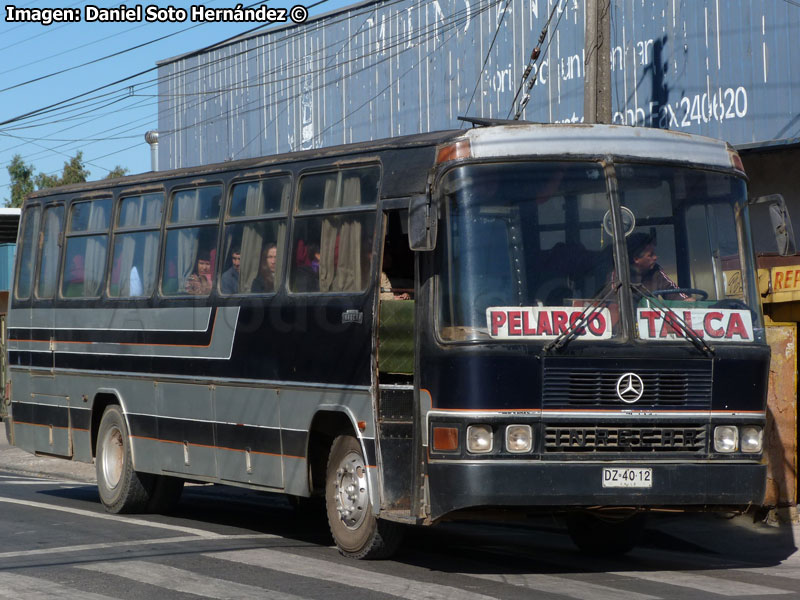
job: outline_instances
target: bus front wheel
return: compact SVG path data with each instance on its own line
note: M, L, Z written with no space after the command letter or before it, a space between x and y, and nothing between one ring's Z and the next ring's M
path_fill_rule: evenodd
M331 448L327 465L325 490L327 517L332 535L341 554L348 557L360 559L372 559L387 558L393 554L399 545L402 537L402 530L398 524L379 519L374 515L369 497L367 470L361 446L355 437L343 434L335 439Z
M146 511L150 496L142 476L133 469L128 428L122 411L118 405L110 405L105 409L99 425L96 450L96 473L98 489L101 500L107 511L111 513L132 513Z

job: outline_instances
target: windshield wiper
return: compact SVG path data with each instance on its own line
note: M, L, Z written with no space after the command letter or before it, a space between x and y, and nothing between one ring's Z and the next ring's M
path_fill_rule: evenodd
M579 332L588 321L594 310L616 293L621 286L621 282L610 282L606 285L610 288L602 297L598 296L579 313L579 317L555 338L544 347L544 351L548 352L553 349L560 350L578 336ZM606 288L604 287L600 294Z
M670 325L673 329L677 329L699 350L705 354L711 356L715 355L715 350L710 346L699 336L695 332L685 320L648 290L644 285L631 283L631 289L651 301L664 315L665 320L670 315Z

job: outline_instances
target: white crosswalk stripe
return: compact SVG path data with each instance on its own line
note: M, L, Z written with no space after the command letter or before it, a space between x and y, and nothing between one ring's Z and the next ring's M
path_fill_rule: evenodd
M226 580L209 577L195 572L149 562L130 561L107 563L97 563L79 566L79 568L98 572L156 586L173 591L193 594L207 598L234 600L266 599L271 600L304 600L301 596L274 591Z
M82 484L69 481L43 480L4 480L0 481L0 485L26 485L49 486L58 486L61 488L67 487L72 488L81 487L85 487L86 484Z
M396 576L368 571L364 569L332 562L265 549L209 553L203 556L235 562L329 582L340 582L346 585L411 600L451 600L455 598L459 600L491 600L493 597L468 591L463 589L439 584L417 581Z
M564 577L539 574L486 574L462 573L461 576L473 577L506 584L547 593L560 595L581 600L606 600L611 597L617 600L653 600L660 597L584 582Z
M43 579L6 572L0 572L0 598L12 600L79 600L112 600L111 597L75 589Z
M749 568L749 567L737 569L737 571L754 574L764 575L770 577L782 577L792 579L800 580L800 566L788 565L779 565L772 567L757 567Z
M792 591L741 582L724 578L724 573L720 571L720 577L715 577L682 571L622 571L609 574L653 582L694 589L729 597L746 596L794 594Z

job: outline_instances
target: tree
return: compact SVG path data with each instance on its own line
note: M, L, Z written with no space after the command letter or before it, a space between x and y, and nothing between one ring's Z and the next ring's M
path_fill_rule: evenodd
M63 171L60 177L43 173L39 173L35 179L35 183L38 189L42 189L77 183L86 182L90 173L85 167L82 151L78 151L74 157L64 163Z
M11 182L11 199L4 199L7 207L21 207L25 197L36 189L42 189L77 183L86 182L90 174L85 165L82 151L78 151L75 156L65 161L61 175L53 175L40 172L34 178L34 166L25 163L19 154L15 155L7 168ZM103 179L111 179L121 177L128 173L128 169L117 164Z
M128 169L124 168L117 164L103 179L112 179L124 176L128 173Z
M5 201L7 207L21 208L24 198L34 190L33 174L34 170L32 166L25 163L19 154L15 154L7 168L11 182L11 199Z

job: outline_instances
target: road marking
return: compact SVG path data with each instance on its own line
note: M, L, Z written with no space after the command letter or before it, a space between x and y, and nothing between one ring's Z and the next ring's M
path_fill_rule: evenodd
M78 598L82 600L113 600L107 596L67 587L57 583L38 578L5 572L0 572L0 598L4 598L16 600L46 600Z
M764 575L772 577L781 577L800 580L800 567L791 565L780 564L773 567L747 567L735 569L738 571L745 573L750 573Z
M256 598L263 598L273 600L304 600L304 598L296 595L270 590L226 580L209 577L195 572L149 562L132 560L134 561L118 561L81 565L76 568L94 571L160 587L161 588L208 598L232 600L250 600Z
M724 573L720 578L681 571L618 571L607 574L684 587L725 596L748 596L789 594L795 592L730 580L724 579Z
M254 549L237 551L204 553L203 556L269 569L286 573L373 591L410 600L450 600L454 598L461 600L496 600L492 597L476 593L460 588L413 580L366 570L333 562L266 549Z
M181 536L179 537L161 538L88 544L20 551L12 551L0 553L0 559L63 553L71 553L107 549L111 549L135 546L143 546L159 544L175 544L191 542L205 541L209 539L196 536ZM243 539L284 539L280 536L268 534L246 534L242 535L220 535L210 539L216 541Z
M552 594L561 595L582 600L604 600L611 598L618 600L653 600L660 597L580 581L564 577L539 574L487 574L461 573L462 576L478 578Z
M57 511L104 520L109 520L129 525L134 525L175 531L210 539L218 538L220 534L204 530L162 523L151 522L135 518L130 518L104 513L98 513L86 510L72 508L43 503L0 497L0 503L6 503Z
M91 484L81 484L74 481L41 480L21 480L17 481L0 481L0 485L53 485L75 487L85 487Z

